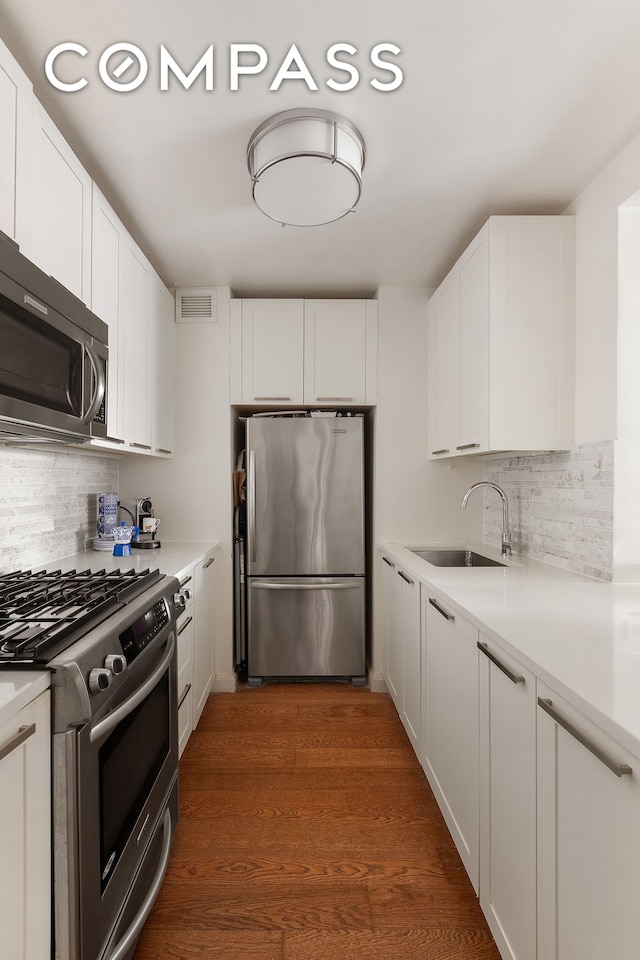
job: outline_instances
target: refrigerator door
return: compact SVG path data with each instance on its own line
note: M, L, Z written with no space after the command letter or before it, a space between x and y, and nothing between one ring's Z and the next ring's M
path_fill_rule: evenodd
M299 418L251 418L247 421L248 575L299 575L363 575L365 571L364 516L363 418L304 417Z
M319 578L256 578L248 581L248 613L249 633L248 656L248 683L257 683L268 677L307 678L346 677L357 683L365 683L365 579L360 577Z

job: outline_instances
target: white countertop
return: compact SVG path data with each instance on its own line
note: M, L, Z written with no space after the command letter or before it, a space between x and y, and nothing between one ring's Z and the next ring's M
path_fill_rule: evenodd
M44 564L38 569L83 570L90 569L94 571L116 569L131 570L158 569L163 573L181 579L189 566L202 560L212 550L218 546L218 541L165 541L159 549L134 549L129 557L114 557L111 553L91 549ZM8 719L50 685L50 673L46 670L19 670L5 669L0 674L0 724Z
M430 586L448 603L564 697L574 706L640 758L640 584L611 584L564 571L546 564L516 556L504 567L446 568L429 564L399 543L385 542L379 546L417 579ZM461 544L487 556L501 559L500 554L482 544ZM410 544L413 549L443 546L439 544Z

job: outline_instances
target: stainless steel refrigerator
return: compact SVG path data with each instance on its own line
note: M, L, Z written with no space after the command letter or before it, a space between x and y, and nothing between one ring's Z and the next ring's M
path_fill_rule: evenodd
M366 682L365 659L364 437L362 417L251 417L246 422L247 483L247 551L245 561L247 601L247 672L250 685L268 678L348 678L354 683Z

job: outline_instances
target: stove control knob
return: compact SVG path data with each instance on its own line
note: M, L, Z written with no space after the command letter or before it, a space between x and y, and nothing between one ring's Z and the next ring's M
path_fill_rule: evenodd
M93 668L89 674L89 688L92 694L97 694L103 692L111 685L112 679L112 674L111 670L104 668Z
M105 669L109 671L114 675L122 674L127 668L127 661L125 656L121 654L116 654L114 655L108 655L105 660L104 665Z
M173 595L172 601L174 606L178 611L182 611L186 605L186 599L187 599L184 595L183 590Z

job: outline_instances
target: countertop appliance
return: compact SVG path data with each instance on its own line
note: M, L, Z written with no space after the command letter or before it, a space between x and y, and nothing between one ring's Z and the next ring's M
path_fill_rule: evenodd
M0 365L0 439L6 442L31 440L81 443L94 437L107 438L106 405L108 327L69 291L23 256L14 242L0 232L0 342L2 346Z
M155 515L153 504L149 497L121 499L118 505L121 512L120 519L131 523L139 529L139 534L131 544L133 548L142 549L160 548L161 544L160 540L155 537L160 521ZM124 511L126 517L121 516Z
M16 572L0 576L0 669L39 667L52 672L52 769L53 773L54 955L57 960L129 960L161 885L178 816L176 618L183 601L177 580L156 571L115 570L107 572L71 571Z
M365 617L364 450L363 418L273 417L248 417L246 424L247 480L247 538L245 564L247 624L247 683L258 684L266 678L346 678L357 684L365 684Z

